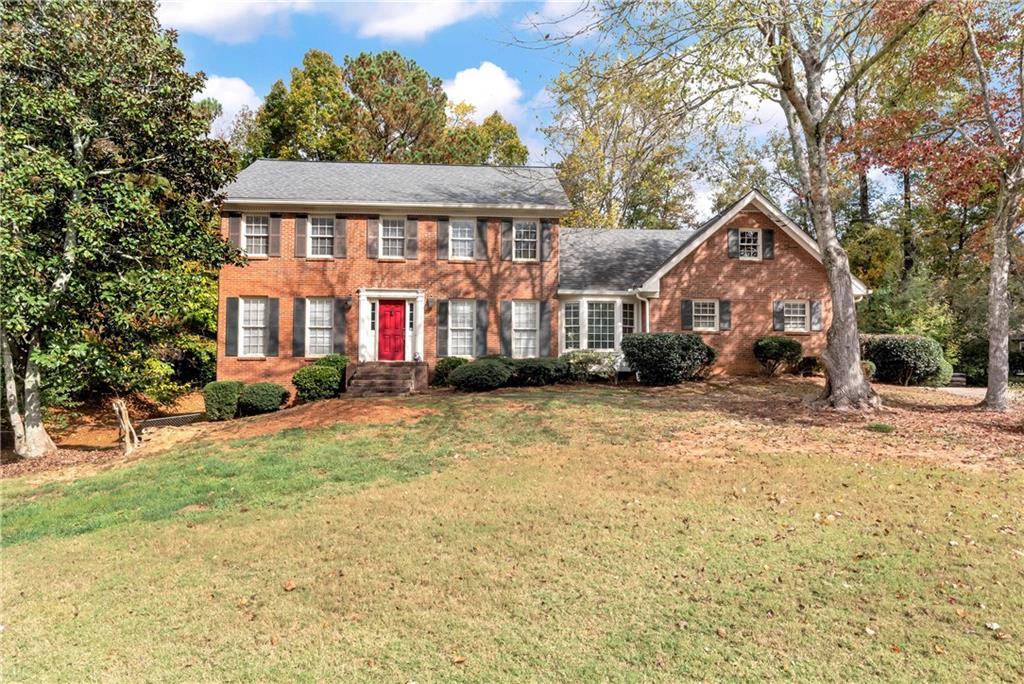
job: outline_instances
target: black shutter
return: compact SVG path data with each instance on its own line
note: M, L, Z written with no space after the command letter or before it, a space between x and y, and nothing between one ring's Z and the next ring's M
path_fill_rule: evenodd
M307 236L307 216L303 214L298 214L294 220L295 224L294 237L294 256L298 258L306 258Z
M476 228L474 248L474 258L478 260L486 260L488 257L488 245L487 241L488 229L488 221L485 219L478 219L476 223Z
M761 231L762 243L762 259L774 259L774 230L766 229Z
M239 313L239 299L236 297L230 297L226 299L225 343L225 356L230 357L234 357L238 356L238 335Z
M821 331L823 327L822 312L822 308L821 301L815 300L810 302L810 309L811 331Z
M366 224L366 235L367 257L373 259L379 258L379 217L368 217Z
M728 229L728 258L739 258L739 233L738 229Z
M500 353L506 356L511 356L512 350L512 301L501 301L500 306L501 319L500 328Z
M306 308L306 302L304 298L294 298L292 318L293 323L292 338L292 357L301 358L305 356Z
M683 300L681 304L681 328L684 330L693 330L693 325L692 315L693 311L692 300Z
M337 354L345 354L346 346L347 324L347 312L351 305L351 297L345 297L341 298L335 298L334 302L333 331L333 352Z
M731 302L728 300L719 300L718 304L719 330L731 330Z
M231 245L237 249L242 249L241 236L241 214L237 213L230 213L228 216L228 225L229 241Z
M449 232L450 222L447 217L442 217L437 220L437 250L436 259L441 260L449 260Z
M279 257L281 254L281 214L271 214L269 220L268 257Z
M549 220L541 220L540 249L541 261L550 261L553 249L553 233L552 222Z
M785 328L784 301L773 301L773 330L778 331L783 331Z
M448 356L448 331L449 303L446 299L437 303L437 355L439 358Z
M504 218L501 222L501 260L512 260L513 256L513 225L511 220Z
M333 254L335 258L347 258L347 220L345 216L336 214L334 222L334 243Z
M487 355L488 308L488 304L487 300L476 300L475 343L474 355L480 357Z
M415 219L407 219L405 229L404 257L407 259L418 259L418 221Z
M266 333L265 348L265 356L270 357L276 357L279 353L279 299L275 298L268 298L266 308L265 335Z
M539 356L547 357L551 356L551 311L550 302L542 300L539 304L539 335L538 346Z

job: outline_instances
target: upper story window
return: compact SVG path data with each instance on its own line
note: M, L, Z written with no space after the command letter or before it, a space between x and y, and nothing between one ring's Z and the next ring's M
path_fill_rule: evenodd
M719 327L718 314L718 300L694 300L692 304L693 308L693 330L698 331L717 331Z
M309 249L308 254L313 257L328 257L333 256L334 250L334 218L329 216L315 216L310 218L309 243Z
M453 356L471 356L474 351L475 311L475 302L470 300L452 300L449 304L449 354Z
M747 230L740 229L738 237L739 239L739 258L756 260L761 258L761 231L757 229Z
M809 307L807 301L785 301L783 304L783 330L790 332L805 332L810 329L808 317Z
M467 218L451 218L449 226L449 258L453 260L465 259L470 260L474 258L475 236L475 219Z
M615 349L615 310L616 306L614 301L592 301L587 303L587 348L593 350L600 350L607 351Z
M401 217L382 217L380 221L380 258L405 258L405 219Z
M241 298L240 302L241 312L240 320L241 356L258 357L265 356L266 298Z
M580 310L580 306L579 302L568 302L563 305L563 320L565 335L565 350L576 350L580 349L580 337L581 331Z
M307 318L306 325L307 336L306 345L306 356L313 357L326 355L332 353L333 321L333 311L334 303L332 298L307 298L306 311Z
M247 215L244 218L244 223L243 248L246 254L250 256L267 256L269 249L269 216Z
M622 303L621 320L622 334L624 335L633 333L635 330L635 304L628 302Z
M513 260L534 261L538 260L538 237L539 235L538 224L535 220L516 220L514 223L514 235Z
M537 301L513 301L512 306L512 354L514 358L536 357L538 352L539 306Z

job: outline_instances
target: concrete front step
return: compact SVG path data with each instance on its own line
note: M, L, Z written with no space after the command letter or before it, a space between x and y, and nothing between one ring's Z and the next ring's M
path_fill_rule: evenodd
M426 376L424 364L409 362L372 362L358 364L353 370L347 389L348 395L356 397L367 396L392 396L408 394L416 388L418 376Z

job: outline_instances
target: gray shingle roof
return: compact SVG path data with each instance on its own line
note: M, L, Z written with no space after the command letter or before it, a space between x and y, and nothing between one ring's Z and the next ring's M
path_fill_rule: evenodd
M560 233L560 245L559 288L565 290L626 290L639 286L651 275L694 234L694 230L655 230L563 228Z
M569 201L553 169L548 167L511 167L295 161L260 159L241 171L235 181L224 188L228 201L262 200L292 202L301 201L344 204L457 207L461 205L474 206L568 210Z

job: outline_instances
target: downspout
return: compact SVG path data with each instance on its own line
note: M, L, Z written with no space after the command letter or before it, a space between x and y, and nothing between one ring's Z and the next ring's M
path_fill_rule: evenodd
M632 292L635 297L644 304L644 333L650 333L650 304L649 299L642 295L638 289L633 289Z

